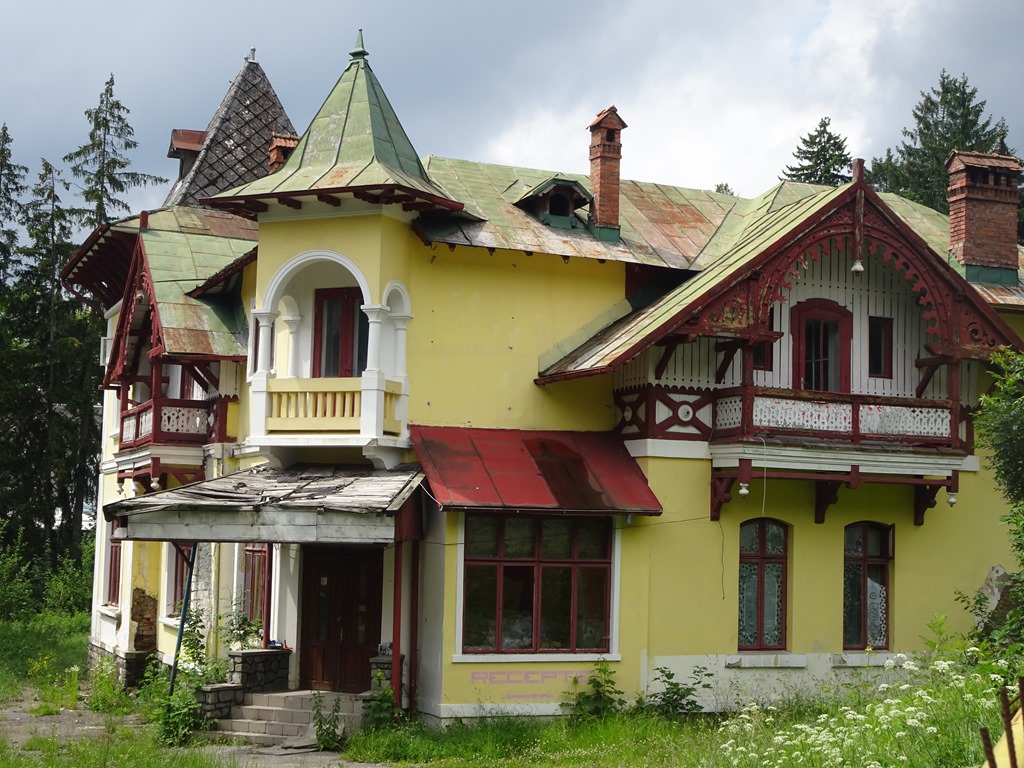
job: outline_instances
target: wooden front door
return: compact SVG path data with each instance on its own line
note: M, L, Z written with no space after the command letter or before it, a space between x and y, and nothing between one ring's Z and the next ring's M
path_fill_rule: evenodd
M302 607L301 684L313 689L359 693L370 689L370 659L377 654L380 640L383 557L381 550L338 548L308 548L304 550Z

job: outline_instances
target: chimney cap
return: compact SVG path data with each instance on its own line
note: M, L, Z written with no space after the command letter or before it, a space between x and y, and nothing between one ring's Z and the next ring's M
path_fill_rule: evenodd
M628 127L627 125L618 114L617 109L613 104L597 114L597 116L587 128L592 131L597 128L608 129L606 128L621 129Z
M1015 157L1005 155L967 151L953 149L946 158L945 167L947 172L957 171L967 167L978 168L998 168L1014 172L1020 172L1022 168L1019 160Z

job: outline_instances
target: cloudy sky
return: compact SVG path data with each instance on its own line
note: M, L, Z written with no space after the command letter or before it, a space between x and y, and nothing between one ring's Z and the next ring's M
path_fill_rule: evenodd
M736 0L716 3L673 0L376 1L314 0L298 3L223 0L125 1L38 0L19 4L16 21L4 35L4 65L0 73L0 121L9 125L16 160L37 173L40 156L55 161L85 141L88 127L82 112L95 104L108 74L116 75L115 93L129 110L139 146L132 156L135 169L171 177L177 165L165 157L172 128L204 128L252 46L297 129L303 131L344 69L358 29L362 27L369 60L419 153L586 173L589 121L603 108L614 103L625 121L623 176L703 189L725 181L742 196L754 196L774 184L799 142L827 114L853 154L870 160L898 142L921 92L937 84L939 72L966 73L992 116L1009 121L1009 146L1024 153L1024 100L1019 95L1024 53L1014 36L1024 25L1024 4L1016 0ZM134 208L159 206L166 188L133 195Z

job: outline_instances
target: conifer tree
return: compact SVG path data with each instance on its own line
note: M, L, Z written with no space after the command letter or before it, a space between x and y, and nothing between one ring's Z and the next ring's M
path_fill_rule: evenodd
M26 167L13 162L11 146L13 140L9 134L6 122L0 126L0 292L7 285L15 259L15 255L18 238L18 225L23 224L23 213L21 198L25 191L24 181L28 171Z
M921 99L912 111L913 126L902 130L904 139L896 149L889 149L882 158L873 158L868 176L870 183L880 191L894 192L941 212L948 214L946 160L951 150L1013 154L1005 145L1006 123L1002 118L995 122L985 114L986 100L977 100L977 88L971 86L965 73L956 78L941 70L937 87L921 92Z
M830 130L830 117L821 117L817 129L800 139L800 144L793 154L798 164L786 166L782 179L800 182L833 186L841 185L850 181L849 171L851 164L851 158L846 146L846 139Z
M133 129L126 118L130 112L114 95L114 74L110 75L100 96L99 105L84 112L90 126L89 141L63 158L70 165L72 175L82 183L82 194L88 210L82 222L92 228L121 213L130 212L129 204L121 196L130 189L167 182L163 178L130 170L127 153L137 147Z

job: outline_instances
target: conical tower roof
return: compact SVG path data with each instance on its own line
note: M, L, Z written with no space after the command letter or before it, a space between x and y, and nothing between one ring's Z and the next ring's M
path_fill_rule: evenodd
M265 203L275 201L295 208L303 198L315 197L334 206L339 202L330 195L348 193L373 203L400 203L412 210L434 209L461 210L462 206L431 180L368 62L360 31L348 65L284 166L275 173L223 193L210 202L217 206L252 212L262 210Z
M177 156L176 135L184 134L201 137L199 152L190 168L173 186L163 206L198 205L199 201L231 188L265 176L269 171L269 148L273 133L295 135L295 130L263 69L255 60L254 50L245 60L203 135L196 131L176 131L172 133L172 146L168 156Z

